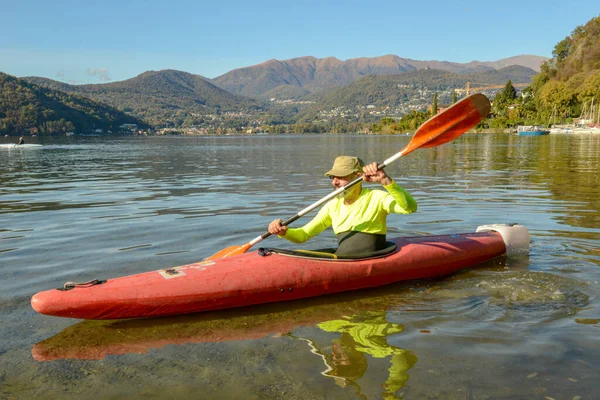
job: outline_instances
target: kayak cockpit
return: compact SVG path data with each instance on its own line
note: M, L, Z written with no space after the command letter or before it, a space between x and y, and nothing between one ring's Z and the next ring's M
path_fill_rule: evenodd
M257 253L262 256L266 256L274 253L293 257L335 261L352 260L361 260L381 258L391 254L398 250L398 246L396 243L388 241L383 249L380 250L353 255L339 255L335 254L337 248L329 248L313 250L305 250L303 249L295 250L272 248L260 248Z

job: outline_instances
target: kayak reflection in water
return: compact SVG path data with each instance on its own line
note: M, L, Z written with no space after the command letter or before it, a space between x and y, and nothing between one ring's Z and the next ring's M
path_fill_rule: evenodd
M358 177L363 176L363 182L380 183L387 191L362 188L362 182L347 189L337 197L332 199L323 206L313 220L299 228L290 228L283 226L281 220L277 219L270 223L268 228L269 232L294 243L303 243L320 233L331 225L338 239L338 248L334 254L348 256L361 255L380 250L386 248L386 223L387 215L391 213L400 214L409 214L417 211L417 203L407 191L400 186L382 170L378 170L378 163L365 164L358 157L340 156L335 159L332 169L324 175L331 178L333 187L337 190L345 186Z
M394 393L404 387L409 377L407 371L417 363L417 357L411 352L388 344L386 338L390 335L403 331L402 325L391 323L386 321L384 312L370 312L363 316L357 316L323 322L316 325L324 331L341 333L340 338L332 341L331 354L326 354L317 346L313 340L295 337L308 342L313 353L321 357L327 368L322 374L333 378L339 386L344 387L348 385L356 387L360 394L361 389L357 382L365 373L368 366L367 355L376 358L385 358L390 357L391 365L388 370L389 376L383 386L384 390L383 399L396 398Z

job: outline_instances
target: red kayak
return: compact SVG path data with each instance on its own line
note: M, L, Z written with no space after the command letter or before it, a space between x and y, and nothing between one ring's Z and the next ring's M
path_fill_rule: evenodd
M529 234L524 226L488 225L480 228L474 233L397 238L389 240L395 249L390 253L375 258L344 260L318 259L305 256L279 254L272 252L256 251L212 261L206 261L160 270L101 281L92 281L85 284L67 284L64 289L54 289L38 293L32 297L31 304L36 311L45 315L86 319L116 319L164 316L238 307L255 304L292 300L357 289L374 287L405 280L443 276L471 267L509 252L512 247L525 251L529 245Z

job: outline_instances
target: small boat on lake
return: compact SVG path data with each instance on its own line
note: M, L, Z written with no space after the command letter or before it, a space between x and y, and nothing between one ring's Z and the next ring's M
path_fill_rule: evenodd
M519 126L517 130L517 134L520 136L533 136L546 135L550 133L550 130L540 126Z
M216 260L204 260L196 263L112 279L90 281L78 284L70 282L61 288L39 292L31 298L33 310L46 315L84 319L115 319L165 316L240 307L251 305L302 299L334 293L380 286L401 281L445 276L480 264L502 255L527 252L529 245L529 234L526 228L520 225L495 224L479 226L476 232L433 236L402 237L389 240L387 248L370 257L338 259L323 258L324 252L307 252L272 249L262 249Z
M43 146L39 144L23 144L19 145L14 143L11 143L7 144L0 144L0 148L14 149L29 148L39 148Z
M575 126L571 125L552 125L550 129L550 133L553 134L566 134L573 133Z
M596 134L600 133L600 126L596 125L554 125L550 130L550 134Z

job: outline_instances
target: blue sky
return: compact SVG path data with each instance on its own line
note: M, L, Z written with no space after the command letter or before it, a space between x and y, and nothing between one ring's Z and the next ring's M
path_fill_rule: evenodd
M148 70L175 69L214 78L233 69L257 64L272 59L282 60L309 55L321 58L331 56L343 60L392 54L417 60L439 60L456 62L491 61L523 54L531 54L549 57L555 45L571 33L576 26L581 25L600 14L599 0L463 1L431 0L427 1L377 0L365 1L345 0L255 1L121 0L88 1L74 0L0 0L0 71L17 76L40 76L71 83L101 83L128 79Z

